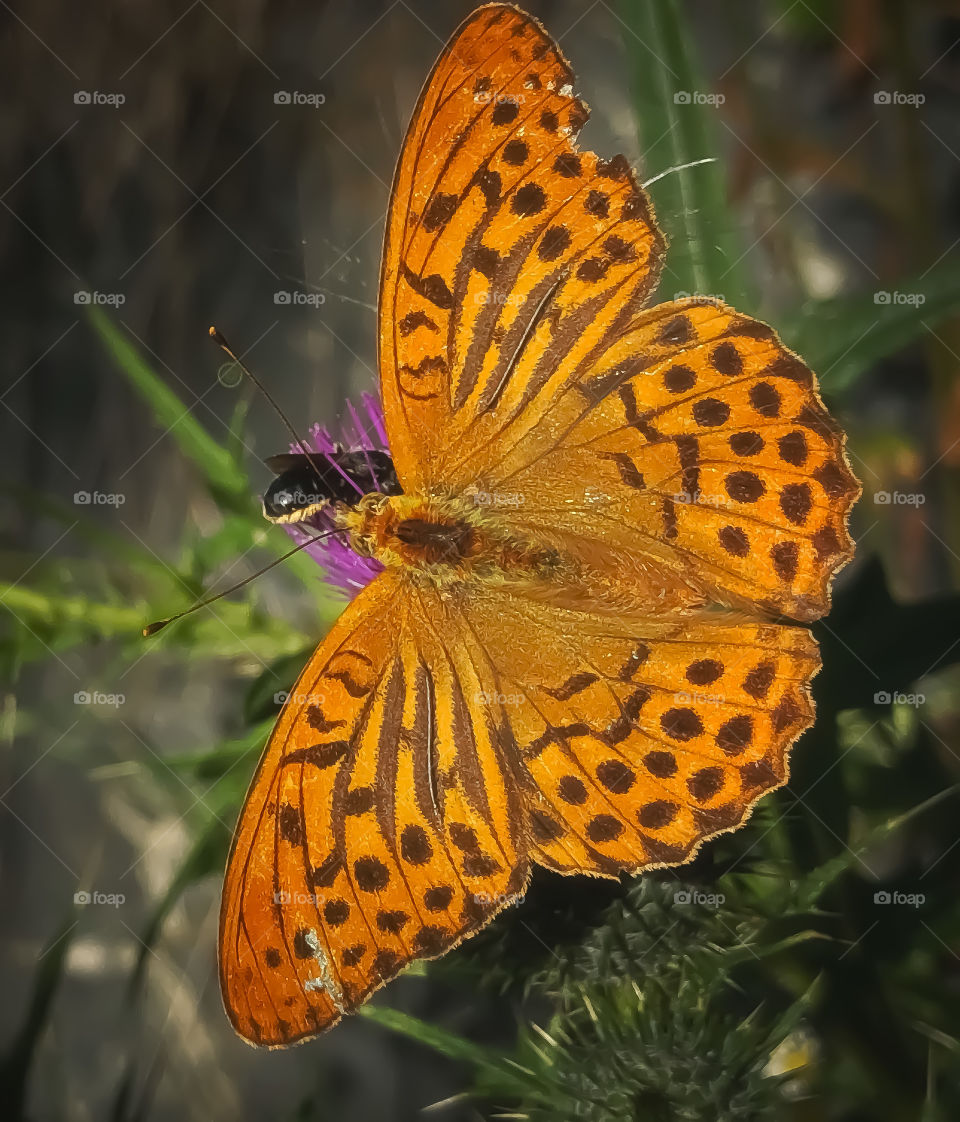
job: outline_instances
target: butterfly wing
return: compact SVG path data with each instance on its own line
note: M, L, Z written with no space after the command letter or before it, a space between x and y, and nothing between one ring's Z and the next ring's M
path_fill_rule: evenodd
M526 885L527 867L519 787L495 740L495 729L477 698L495 688L464 659L456 634L437 625L445 610L439 601L425 603L389 571L379 576L352 602L303 671L286 704L258 768L238 824L224 885L220 934L220 978L225 1007L237 1031L254 1044L286 1045L326 1029L414 959L437 956L485 923Z
M405 491L420 490L451 478L449 460L456 451L466 458L502 427L502 418L522 400L534 409L556 391L560 358L568 353L583 361L612 338L655 286L664 245L647 200L622 156L608 162L577 148L576 136L588 117L587 107L572 93L573 71L538 21L511 7L495 4L476 10L452 37L424 87L407 135L393 185L382 266L379 323L381 384L391 452Z
M814 719L808 683L820 666L817 644L806 629L744 620L728 612L654 618L573 610L487 589L475 595L464 611L470 654L497 682L503 745L519 762L530 854L535 861L564 873L616 874L687 861L706 838L741 825L760 796L787 781L790 744Z
M747 606L808 621L828 610L830 579L851 558L854 546L847 529L848 511L861 490L846 461L843 435L823 407L812 371L784 346L770 328L715 301L664 304L638 314L619 338L588 365L566 367L567 381L543 411L520 413L505 425L502 441L455 470L454 477L480 478L488 491L521 497L497 512L518 533L556 536L559 526L568 549L605 569L616 569L626 587L647 567L676 576L705 599Z
M572 92L573 73L540 24L509 6L494 5L477 10L453 37L420 96L394 182L381 279L380 371L390 445L404 489L478 487L504 503L496 512L518 532L549 536L606 576L595 592L656 604L670 587L677 605L717 600L809 620L827 611L830 578L853 554L846 514L860 490L845 459L843 439L821 404L813 374L767 327L712 300L641 309L658 277L664 247L645 195L622 156L607 162L577 148L575 138L588 113Z

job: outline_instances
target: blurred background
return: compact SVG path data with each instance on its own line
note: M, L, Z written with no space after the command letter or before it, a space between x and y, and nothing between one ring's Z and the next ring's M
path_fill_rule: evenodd
M679 873L644 878L645 888L539 879L526 902L450 963L393 984L377 1001L417 1020L355 1017L321 1039L289 1052L255 1052L234 1036L219 1003L215 954L220 875L237 808L283 691L340 608L303 556L149 642L139 628L253 572L288 545L283 533L262 531L256 499L271 477L262 460L288 446L282 423L205 336L215 322L299 425L336 424L347 398L375 388L375 311L380 248L392 169L420 86L443 44L473 4L420 0L104 2L81 10L61 0L1 3L0 69L6 89L0 228L6 294L0 421L0 742L0 1116L13 1119L411 1119L440 1101L442 1119L483 1119L499 1106L536 1118L954 1118L960 1116L960 835L954 787L960 774L960 5L952 0L622 0L528 0L574 66L592 115L580 143L606 156L622 151L648 182L672 247L659 298L706 291L770 322L819 374L828 404L849 433L851 462L865 489L854 516L858 560L839 578L835 610L818 631L824 650L817 728L797 744L792 781L748 825ZM664 994L656 1031L613 1002L605 1035L575 1008L588 985L601 985L613 942L628 956L616 966L643 986L689 968L691 946L720 948L705 972ZM708 901L676 916L678 882ZM532 1079L504 1075L504 1057L522 1057ZM689 1001L704 1023L670 1019ZM708 1087L720 1109L691 1106ZM615 1053L620 1067L586 1092ZM533 1051L534 1023L555 1028Z

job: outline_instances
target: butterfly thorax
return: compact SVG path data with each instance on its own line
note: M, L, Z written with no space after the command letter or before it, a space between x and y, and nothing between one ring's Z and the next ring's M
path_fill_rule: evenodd
M403 568L441 587L469 577L500 582L530 578L554 580L570 579L573 574L567 571L572 563L554 548L514 533L489 512L466 496L447 494L389 496L373 492L354 504L337 507L337 523L349 532L350 547L359 554L377 559L388 568Z

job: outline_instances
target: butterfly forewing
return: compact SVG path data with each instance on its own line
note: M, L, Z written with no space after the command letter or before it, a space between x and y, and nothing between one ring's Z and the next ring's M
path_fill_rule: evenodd
M519 494L525 501L503 507L502 518L521 532L564 533L590 540L594 559L599 546L617 559L618 578L628 585L654 559L662 573L679 573L691 589L709 599L749 605L808 621L827 611L830 579L852 554L847 514L860 489L846 461L843 436L823 408L812 372L781 344L773 330L714 301L661 305L635 316L629 328L585 370L570 369L568 383L543 412L525 419L524 437L503 447L502 457L475 464L487 489Z
M537 405L555 387L558 356L573 351L584 361L655 285L664 246L647 201L625 159L603 160L576 147L576 136L588 117L586 106L573 94L573 73L557 47L535 20L511 7L492 5L476 11L451 40L423 91L405 142L393 188L381 282L380 371L391 446L404 487L411 489L453 478L445 464L454 450L464 456L501 430L504 417Z

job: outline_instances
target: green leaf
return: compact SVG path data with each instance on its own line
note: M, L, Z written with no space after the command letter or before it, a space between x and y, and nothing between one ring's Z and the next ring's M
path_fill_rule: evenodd
M76 639L138 634L144 625L144 608L118 604L96 603L83 596L74 597L49 593L20 584L0 583L0 602L24 624L43 628L51 633L76 630Z
M0 600L29 638L32 631L37 648L26 647L23 656L35 657L85 641L112 638L126 639L142 653L155 646L188 648L192 659L254 657L264 662L302 650L308 636L284 622L270 619L252 611L247 604L224 600L217 603L209 613L205 611L175 624L149 639L143 639L141 628L159 616L155 606L103 603L82 596L72 597L0 582ZM165 605L166 610L176 609L177 605Z
M745 943L725 951L723 960L724 968L728 970L736 964L741 962L760 961L764 958L774 956L814 940L826 940L829 936L814 930L805 930L772 942L760 941L753 943Z
M501 1064L496 1054L463 1038L397 1010L386 1006L366 1004L358 1010L362 1015L382 1026L418 1042L451 1059L468 1062L479 1068L500 1068Z
M817 374L826 392L832 394L847 389L876 361L903 348L924 335L939 321L960 308L960 264L951 260L918 275L892 282L878 292L805 303L793 316L784 315L778 325L784 342L799 354ZM890 298L889 302L877 303L877 296Z
M823 977L819 974L771 1026L769 1038L771 1048L775 1047L797 1029L803 1020L812 1014L824 994L825 986Z
M247 480L238 471L234 457L211 437L197 421L182 400L150 366L129 339L99 307L90 304L88 311L92 324L120 370L151 409L158 425L169 433L186 456L198 466L214 495L232 509L250 511L251 503Z
M824 863L806 875L798 885L794 899L796 909L803 910L812 907L830 884L863 856L893 835L906 823L960 790L959 784L938 793L920 804L899 815L895 816L873 828L857 845L847 848L840 854Z
M718 162L700 162L716 157L720 150L713 137L715 108L701 100L710 93L693 51L693 37L677 0L637 0L621 4L624 39L633 69L637 120L657 218L669 241L667 260L660 288L664 299L683 294L719 295L729 303L748 310L752 304L738 263L743 253L734 215L728 207L722 168Z

